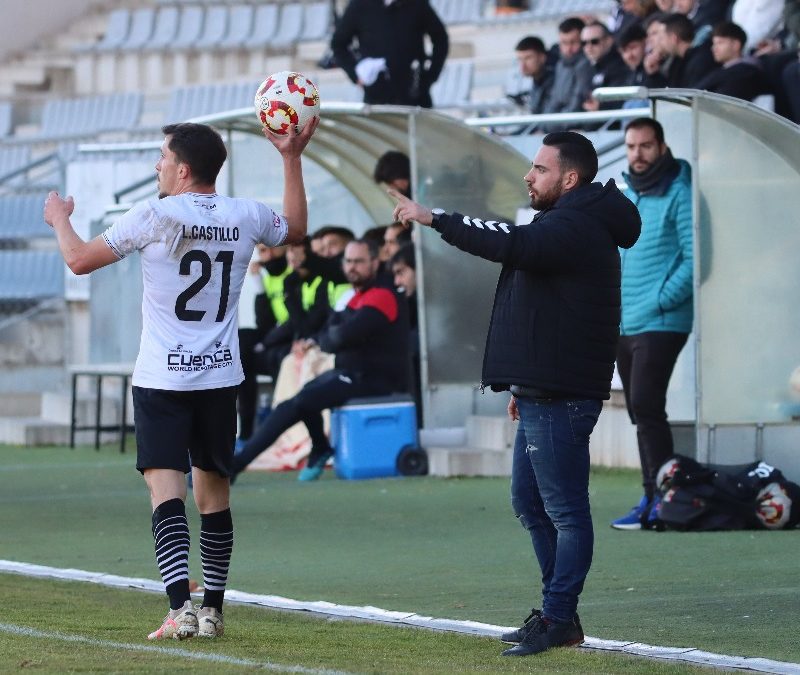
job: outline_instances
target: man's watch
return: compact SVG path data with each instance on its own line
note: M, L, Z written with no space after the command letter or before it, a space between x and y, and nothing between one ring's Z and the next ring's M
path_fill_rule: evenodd
M432 216L431 225L434 229L438 229L439 222L441 217L445 215L445 211L440 208L433 208L431 211Z

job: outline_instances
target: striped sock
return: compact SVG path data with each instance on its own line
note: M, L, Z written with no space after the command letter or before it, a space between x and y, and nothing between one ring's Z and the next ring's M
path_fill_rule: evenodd
M233 525L230 508L226 510L209 514L201 514L200 546L204 585L205 590L203 602L203 607L212 607L221 612L233 545Z
M190 543L190 535L183 501L176 498L162 503L155 509L152 518L152 530L155 543L156 560L170 603L170 609L180 609L190 598L188 568L188 562Z

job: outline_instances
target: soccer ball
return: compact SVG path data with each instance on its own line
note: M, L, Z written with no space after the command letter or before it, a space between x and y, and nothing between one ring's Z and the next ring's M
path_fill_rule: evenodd
M319 114L320 98L316 86L302 74L289 71L282 71L269 76L258 88L254 101L256 113L263 127L278 135L287 135L290 125L294 125L298 133L312 117Z

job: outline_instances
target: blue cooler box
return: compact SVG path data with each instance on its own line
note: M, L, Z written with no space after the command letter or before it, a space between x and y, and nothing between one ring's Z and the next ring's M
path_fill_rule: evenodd
M417 440L416 412L413 400L405 396L351 399L344 405L332 411L330 429L331 444L335 451L334 467L338 476L345 479L361 479L381 477L398 476L397 461L398 454L406 446L416 446Z

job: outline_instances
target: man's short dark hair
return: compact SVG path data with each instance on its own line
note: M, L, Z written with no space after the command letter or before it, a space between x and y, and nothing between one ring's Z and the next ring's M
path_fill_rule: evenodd
M678 13L670 13L660 21L665 27L666 32L677 36L681 42L692 43L695 36L695 28L693 23L686 15Z
M162 133L166 136L171 136L168 147L175 155L178 161L189 166L193 177L198 181L206 185L215 183L220 170L227 157L227 152L223 141L219 133L214 129L207 125L186 122L166 125L162 127Z
M597 175L598 169L598 158L594 147L590 140L577 132L565 131L561 132L552 132L546 135L543 140L544 145L556 148L559 152L559 164L562 171L573 170L577 172L580 183L585 184L591 183Z
M312 237L314 239L333 234L341 237L349 242L355 238L354 234L348 227L333 225L327 225L319 229Z
M738 41L743 49L743 47L747 42L747 32L739 25L730 21L724 21L715 25L712 31L712 37L718 37L729 38Z
M632 128L635 129L647 128L653 130L656 139L659 144L663 144L665 142L665 138L663 126L655 119L648 117L640 117L632 120L625 125L625 131Z
M645 42L647 35L645 30L640 22L634 22L621 30L616 39L616 44L619 49L623 49L634 42L640 41Z
M570 33L576 31L581 32L585 26L585 22L578 17L569 17L561 22L558 27L558 33Z
M543 41L538 36L525 36L517 44L515 48L516 52L525 51L533 51L542 54L546 54L547 50Z
M384 236L388 226L377 226L368 229L362 234L361 239L368 239L373 240L379 245L377 246L382 246L384 242Z
M663 20L670 14L666 12L656 11L643 18L641 22L645 30L645 31L649 28L651 24L658 22L659 23L663 23Z
M405 179L410 180L410 162L409 158L405 153L398 151L387 151L378 160L374 168L373 176L375 183L390 183L397 179Z
M400 247L398 251L393 255L389 261L389 269L393 268L395 264L404 264L412 269L416 270L415 256L415 252L413 244L409 242Z
M380 253L380 245L376 241L371 238L357 238L352 240L347 244L357 244L366 246L368 250L369 257L374 260L378 258Z

